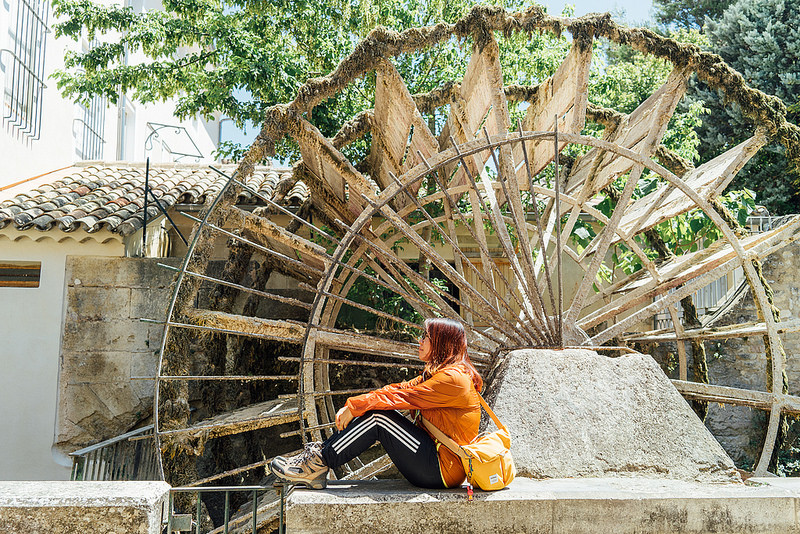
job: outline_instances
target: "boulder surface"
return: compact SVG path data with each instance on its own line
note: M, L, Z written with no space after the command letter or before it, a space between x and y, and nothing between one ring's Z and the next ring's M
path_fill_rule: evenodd
M509 352L495 372L486 396L488 402L512 434L512 452L519 475L538 478L633 476L657 477L708 482L733 482L741 481L733 462L676 389L650 355L632 354L611 358L587 349L546 350L542 349L523 349Z

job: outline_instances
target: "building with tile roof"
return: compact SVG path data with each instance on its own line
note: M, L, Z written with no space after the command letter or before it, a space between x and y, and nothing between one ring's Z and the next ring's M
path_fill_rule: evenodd
M0 361L6 371L0 380L0 420L5 436L0 442L0 479L56 479L68 476L63 467L54 467L53 460L68 461L49 451L54 442L54 417L60 368L62 338L68 338L65 319L70 310L69 293L77 280L68 280L68 259L100 257L99 264L119 265L124 258L181 256L184 249L178 231L188 236L193 222L179 213L197 212L206 198L220 190L224 179L206 166L215 160L219 142L232 137L233 123L223 116L177 118L174 101L140 103L121 93L114 103L101 95L78 102L63 97L51 75L63 67L66 51L84 52L95 45L86 38L76 41L54 34L50 0L31 2L13 1L0 4L0 68L0 79L5 89L0 136L0 283L0 305L6 312L0 323ZM257 168L239 201L251 208L259 205L259 195L270 198L288 175L288 169ZM153 196L161 202L177 226L173 227L154 204L147 205L147 231L143 233L145 162L149 158ZM160 1L101 0L103 4L124 5L135 11L160 9ZM280 193L285 203L300 204L308 194L304 185L299 184ZM107 275L112 288L115 272L100 272L98 280ZM134 65L138 57L135 52L127 59ZM223 172L233 172L231 165L222 167ZM108 160L142 161L136 164Z
M153 223L164 216L155 201L167 212L188 205L201 205L219 192L235 169L235 165L219 165L215 167L225 174L214 171L209 165L172 163L152 165L148 170L145 164L120 162L80 162L73 166L0 189L0 229L11 227L21 231L36 230L43 232L58 230L67 233L82 230L90 234L103 230L127 238L141 231L145 218L145 182L153 194L148 198L147 219ZM264 199L275 200L284 185L290 184L285 195L281 195L280 201L291 206L299 206L308 198L308 188L301 182L291 184L291 169L260 166L248 177L240 194L238 205L266 205Z
M170 290L171 273L157 267L156 262L175 264L185 249L177 230L189 238L193 221L181 213L197 215L205 201L220 192L227 179L204 164L158 163L149 167L148 186L177 227L165 217L151 199L148 203L147 246L142 248L146 165L137 163L88 161L0 188L0 309L6 310L0 323L0 358L5 370L0 379L0 417L5 437L0 442L0 479L67 479L71 461L56 444L74 437L77 441L93 434L88 422L97 420L99 411L109 427L132 425L129 406L140 406L147 395L147 387L130 381L130 375L151 373L160 326L141 324L140 317L163 320L164 311L159 307ZM267 204L263 199L278 200L286 207L298 206L309 197L304 183L291 183L291 169L261 166L248 178L237 203L246 210ZM228 175L234 173L235 165L219 165L219 170ZM142 259L171 256L177 259ZM98 312L82 314L87 307Z

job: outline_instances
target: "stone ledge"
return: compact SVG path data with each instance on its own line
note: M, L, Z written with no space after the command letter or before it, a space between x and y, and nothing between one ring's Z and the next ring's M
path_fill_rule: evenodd
M79 482L57 481L36 482L22 481L0 481L0 532L50 533L99 532L118 534L158 534L161 530L162 517L168 497L170 486L164 482Z
M747 484L711 484L665 479L630 478L598 478L538 480L518 478L508 488L497 492L475 492L475 501L469 504L464 490L421 490L401 481L330 482L328 489L317 491L297 489L288 498L287 527L293 533L357 532L361 534L394 533L436 533L499 532L563 534L603 534L746 533L783 534L800 533L800 520L795 512L800 503L800 479L750 479Z

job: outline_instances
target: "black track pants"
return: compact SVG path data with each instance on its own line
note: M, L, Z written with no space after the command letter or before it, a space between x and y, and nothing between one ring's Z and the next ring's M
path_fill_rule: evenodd
M322 454L325 463L330 467L337 467L355 458L378 440L404 477L415 486L427 488L444 488L435 443L426 431L416 425L395 410L383 411L374 410L353 419L343 431L336 433L323 443Z

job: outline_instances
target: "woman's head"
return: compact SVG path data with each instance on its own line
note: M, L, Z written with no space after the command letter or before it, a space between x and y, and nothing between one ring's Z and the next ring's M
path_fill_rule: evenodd
M472 375L476 387L479 391L482 386L482 380L479 374L471 362L467 353L467 346L466 333L462 324L456 321L444 318L430 318L425 320L423 327L424 333L420 340L420 357L425 363L425 370L431 374L446 366L460 364Z

